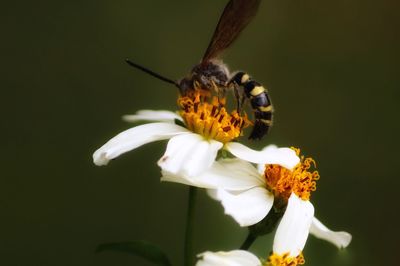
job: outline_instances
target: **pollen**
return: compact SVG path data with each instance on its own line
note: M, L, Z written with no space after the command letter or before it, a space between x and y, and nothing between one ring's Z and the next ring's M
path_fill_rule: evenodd
M304 156L300 156L300 161L295 167L292 171L289 170L279 165L266 165L265 171L264 173L266 181L267 187L274 195L276 197L281 198L287 200L293 192L303 200L310 200L311 192L316 190L316 182L320 177L318 171L314 170L311 170L311 168L316 168L316 162L311 158L304 158ZM301 150L293 148L298 156L299 156Z
M301 252L297 257L293 257L289 256L289 253L286 253L282 255L280 255L273 253L274 254L270 255L266 263L265 262L265 266L291 266L302 265L306 262L305 261L303 254Z
M178 98L178 104L181 109L180 113L188 129L196 133L201 135L207 139L213 139L225 143L232 141L242 135L242 129L248 127L251 123L248 119L246 114L241 115L235 110L229 113L224 106L225 102L225 99L214 96L211 98L201 92L197 92L189 96L182 96Z

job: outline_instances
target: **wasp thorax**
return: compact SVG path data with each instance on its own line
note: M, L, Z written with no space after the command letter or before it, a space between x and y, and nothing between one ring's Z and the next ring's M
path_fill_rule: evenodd
M226 91L229 79L229 72L227 66L220 61L214 60L212 61L203 62L193 67L189 75L181 80L179 83L180 92L183 97L189 94L198 89L211 92L215 92L219 94L223 94Z

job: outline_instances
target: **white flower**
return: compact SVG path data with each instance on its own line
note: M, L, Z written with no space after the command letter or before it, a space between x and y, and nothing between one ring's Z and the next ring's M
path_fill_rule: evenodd
M142 110L133 115L123 117L128 121L133 122L141 120L154 121L164 121L162 122L148 123L131 128L120 133L94 152L93 156L93 160L96 165L107 165L109 161L119 156L124 153L139 147L147 143L162 140L169 139L166 151L158 162L165 176L164 180L173 181L174 177L178 177L183 180L177 182L192 184L190 178L199 176L201 172L211 167L216 157L219 150L223 148L238 157L256 163L266 161L279 164L283 157L289 165L283 165L288 166L297 164L296 156L290 156L286 160L287 151L283 150L273 159L268 152L262 151L256 151L248 148L240 143L230 142L222 142L208 137L212 134L209 131L207 136L193 132L182 126L175 124L175 120L182 120L182 118L173 112L165 111L158 111ZM221 132L216 139L225 137L225 132Z
M251 253L247 251L241 250L232 250L234 251L225 252L219 251L221 252L212 252L208 251L198 255L199 259L195 266L262 266L261 262L256 256Z
M299 198L293 193L289 199L288 207L277 230L274 241L273 248L273 252L264 265L255 255L247 251L241 250L235 250L227 252L211 252L207 251L197 256L201 259L197 262L196 266L259 266L263 265L270 266L276 266L289 265L294 266L304 263L304 259L301 253L304 247L308 235L311 222L313 218L314 208L308 201L304 201Z
M241 191L245 189L254 189L250 192L256 200L260 198L255 194L258 186L265 186L265 181L248 161L255 163L262 161L287 167L294 167L300 160L292 149L286 148L277 148L260 151L254 151L239 143L230 143L225 145L226 149L236 156L243 159L243 160L237 158L220 160L213 163L207 170L197 175L175 174L170 171L163 169L161 181L175 182L210 189L217 189L222 188L223 190L217 190L221 193L224 193L224 190L234 191ZM240 201L233 203L234 205L241 204Z
M288 206L276 231L273 246L273 251L264 264L254 255L248 251L240 250L235 250L227 252L212 252L208 251L198 255L200 259L195 266L259 266L263 265L268 266L276 266L289 265L294 266L304 264L304 259L302 252L310 231L316 230L317 234L321 234L321 229L315 229L316 227L323 228L323 231L328 234L333 234L332 237L337 239L340 247L344 247L349 244L351 237L348 233L340 232L348 235L342 238L322 225L314 216L314 206L308 201L301 200L295 193L292 193L288 200ZM330 237L328 241L333 242Z
M261 221L268 214L272 207L274 202L274 194L270 192L264 173L263 168L258 170L249 162L236 158L232 159L222 159L214 163L207 171L203 173L199 179L208 181L213 184L205 188L211 188L208 192L211 197L221 202L225 210L225 213L231 216L243 227L253 225ZM287 148L278 148L274 145L270 145L262 151L271 158L280 158L280 163L262 161L262 165L269 164L282 166L286 168L293 169L300 161L294 150ZM213 186L218 189L212 190ZM284 156L283 152L287 153ZM290 170L285 171L290 172Z
M318 172L309 170L314 162L311 158L302 158L299 164L294 167L286 169L278 165L264 165L257 170L251 163L238 159L223 159L218 161L201 176L203 180L212 179L216 188L209 190L210 196L222 203L225 213L229 215L242 226L251 226L263 220L275 204L287 201L286 211L278 227L274 243L274 251L282 255L289 252L290 256L298 256L303 248L309 232L317 237L328 241L339 247L345 247L351 242L351 235L345 232L332 232L314 217L314 209L309 199L311 191L315 191L315 182L319 177ZM264 152L268 152L271 156L279 149L270 145ZM276 197L281 200L275 202Z

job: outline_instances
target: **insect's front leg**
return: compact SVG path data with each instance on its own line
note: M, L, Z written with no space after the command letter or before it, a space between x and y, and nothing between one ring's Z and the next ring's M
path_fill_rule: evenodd
M231 79L228 84L228 88L233 89L234 94L236 101L236 109L239 114L240 114L244 105L246 99L244 93L243 87L239 85L232 79Z
M226 102L226 87L220 86L218 86L212 79L211 82L210 81L213 90L217 95L219 106L221 107L225 106Z

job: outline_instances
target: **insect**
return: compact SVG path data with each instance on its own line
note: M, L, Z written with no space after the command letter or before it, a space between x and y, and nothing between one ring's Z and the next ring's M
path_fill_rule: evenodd
M272 123L272 114L273 110L270 98L266 89L259 83L254 80L246 73L242 72L230 73L227 66L217 57L234 42L242 31L249 23L255 15L262 0L230 0L225 7L206 51L200 63L194 66L187 76L177 81L165 77L133 62L127 59L126 62L130 65L143 71L159 79L172 84L179 88L181 95L187 95L200 88L200 89L208 92L213 91L217 93L219 97L224 97L227 90L233 89L237 102L237 111L240 113L246 101L250 101L254 114L254 127L248 139L261 139L268 131Z

